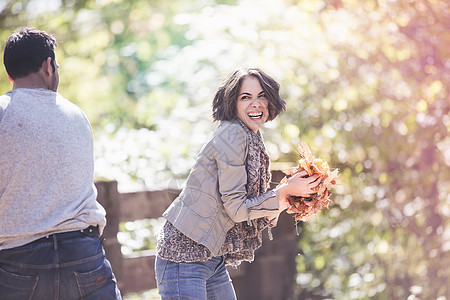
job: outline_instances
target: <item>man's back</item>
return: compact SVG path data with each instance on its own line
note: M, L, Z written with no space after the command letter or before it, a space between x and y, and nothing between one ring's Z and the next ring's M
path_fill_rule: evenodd
M75 105L57 93L59 81L58 63L54 51L57 42L51 35L34 28L23 28L9 37L3 55L5 68L13 85L13 90L0 97L0 299L61 299L68 300L91 299L122 299L116 280L102 246L101 234L106 222L105 211L96 200L96 190L93 183L93 141L91 125L82 111Z
M91 126L83 113L78 107L55 92L44 89L16 89L0 97L0 106L6 107L5 111L0 109L0 250L19 246L53 233L69 231L86 228L90 224L100 224L101 231L105 224L105 211L96 201L96 191L93 185L93 147Z

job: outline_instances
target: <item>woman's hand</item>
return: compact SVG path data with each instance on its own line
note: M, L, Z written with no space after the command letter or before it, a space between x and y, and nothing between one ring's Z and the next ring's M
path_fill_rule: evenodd
M320 183L318 174L307 177L308 173L305 171L301 171L288 179L287 183L284 184L276 189L278 194L279 210L281 211L287 208L289 204L286 199L287 195L306 197L317 192L314 188Z
M319 185L320 181L319 179L319 175L316 174L309 177L307 171L301 171L288 179L287 188L287 194L295 196L308 197L312 194L318 192L314 188Z

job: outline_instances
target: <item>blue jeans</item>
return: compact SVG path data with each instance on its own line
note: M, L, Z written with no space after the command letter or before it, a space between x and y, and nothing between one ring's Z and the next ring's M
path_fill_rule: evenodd
M109 263L106 259L100 238L91 234L77 231L52 235L19 247L0 251L0 300L25 300L30 299L59 300L86 299L84 300L122 299L117 287L116 280Z
M162 300L174 299L211 300L215 299L220 300L236 300L236 296L227 269L226 269L223 257L214 257L206 262L186 263L177 263L162 259L157 256L155 264L155 275L157 284Z

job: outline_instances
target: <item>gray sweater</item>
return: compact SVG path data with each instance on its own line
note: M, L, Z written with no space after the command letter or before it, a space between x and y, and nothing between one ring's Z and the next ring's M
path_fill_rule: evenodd
M93 175L94 169L92 128L84 113L75 105L57 93L46 89L15 89L0 97L0 250L20 246L50 234L83 229L91 225L99 225L101 233L106 223L104 209L96 200L97 192L93 183Z

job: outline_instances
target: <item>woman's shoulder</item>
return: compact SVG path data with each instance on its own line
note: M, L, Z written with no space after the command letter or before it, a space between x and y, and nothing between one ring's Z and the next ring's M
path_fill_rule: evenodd
M247 134L240 124L234 120L229 121L222 121L218 127L215 131L213 135L215 140L223 141L229 145L246 145L247 139L248 138Z
M234 134L245 137L247 136L246 132L238 122L239 121L233 120L225 120L220 123L216 130L216 135L219 134L225 133Z
M235 164L235 161L240 161L246 156L248 143L248 138L246 133L239 123L232 121L222 121L212 135L202 150L202 154L208 156L213 156L217 159L231 161Z

